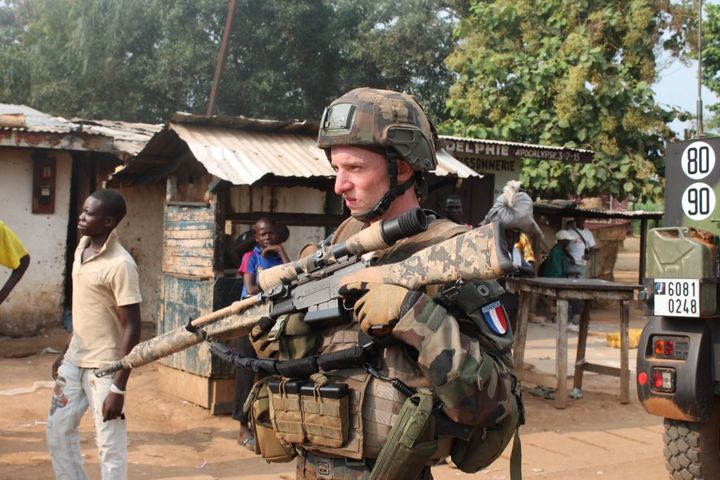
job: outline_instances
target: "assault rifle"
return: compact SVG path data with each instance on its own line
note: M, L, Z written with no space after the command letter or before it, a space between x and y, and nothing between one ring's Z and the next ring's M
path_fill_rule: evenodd
M121 369L137 367L185 349L208 339L220 339L248 335L251 329L267 318L275 320L288 313L305 312L304 320L310 324L323 325L333 322L343 322L351 311L343 306L343 299L338 292L341 287L355 281L395 284L414 290L434 284L444 284L461 280L470 281L497 278L515 270L504 246L504 232L500 223L491 223L426 248L397 263L375 266L370 266L362 257L365 253L388 248L401 239L415 235L427 229L427 218L420 208L406 212L395 219L377 222L337 245L324 245L315 254L261 272L257 280L263 291L257 295L235 302L230 306L193 320L184 327L180 327L136 345L125 357L95 372L98 377L110 374Z

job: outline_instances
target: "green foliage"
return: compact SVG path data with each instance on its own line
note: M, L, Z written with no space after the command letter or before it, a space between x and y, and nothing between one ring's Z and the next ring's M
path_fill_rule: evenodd
M458 78L450 91L448 102L450 118L442 127L443 131L472 137L504 139L595 150L595 161L587 165L528 160L524 161L523 182L531 191L553 197L588 196L607 191L618 198L657 198L662 194L664 169L663 154L664 140L672 135L666 125L677 115L657 105L650 86L656 79L656 51L662 40L673 49L680 49L682 37L673 23L678 21L675 10L664 10L659 2L648 0L524 0L478 1L471 5L471 14L460 23L456 31L460 44L447 62Z
M712 91L716 94L720 94L720 5L714 4L707 4L705 7L705 19L703 23L703 46L702 50L703 64L703 85ZM713 112L713 116L707 124L708 128L716 131L720 130L720 104L708 105L709 109Z
M30 86L30 76L27 56L20 46L17 40L22 32L17 23L14 11L10 8L0 4L0 66L0 97L9 99L16 98L20 99L28 97Z
M173 111L205 112L228 6L225 0L17 0L0 9L0 102L26 103L43 111L60 115L156 122L166 120ZM452 32L457 20L455 9L467 8L465 0L304 0L296 3L283 0L239 0L215 113L270 118L318 118L327 102L353 87L365 85L405 90L423 100L432 115L441 115L452 76L443 62L454 46Z
M632 209L642 211L653 212L664 211L664 201L658 201L656 202L648 201L646 202L638 202L632 205ZM641 231L641 220L634 220L630 222L633 235L639 235ZM647 220L647 229L655 228L663 226L662 220Z

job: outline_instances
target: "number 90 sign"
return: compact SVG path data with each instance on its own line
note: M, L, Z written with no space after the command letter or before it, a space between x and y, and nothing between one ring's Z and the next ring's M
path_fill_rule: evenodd
M682 197L682 207L685 214L688 218L697 221L704 220L712 214L715 208L716 202L715 192L706 184L701 182L697 182L687 187Z

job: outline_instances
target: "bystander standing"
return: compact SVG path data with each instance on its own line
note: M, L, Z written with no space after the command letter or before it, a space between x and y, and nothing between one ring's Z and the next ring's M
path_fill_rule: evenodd
M16 285L24 275L30 263L30 257L26 249L17 236L3 221L0 221L0 265L13 270L0 291L0 305L6 300Z
M108 365L129 353L139 340L141 323L140 310L141 298L137 265L119 241L115 228L127 213L123 196L113 190L101 190L93 193L85 200L78 221L78 229L83 236L75 252L72 274L73 284L72 312L73 318L73 332L65 349L53 363L51 373L55 381L47 428L47 440L54 471L58 479L88 479L83 463L78 426L88 408L92 412L96 433L102 480L123 480L127 478L127 430L124 411L124 402L131 369L123 369L111 376L96 378L93 370Z

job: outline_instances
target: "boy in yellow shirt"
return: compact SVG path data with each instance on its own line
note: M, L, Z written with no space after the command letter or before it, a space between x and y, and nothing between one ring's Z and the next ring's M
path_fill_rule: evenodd
M12 273L0 291L0 305L4 302L24 274L28 267L30 261L30 257L27 251L15 233L2 221L0 221L0 265L11 269Z

